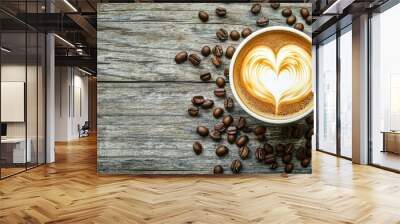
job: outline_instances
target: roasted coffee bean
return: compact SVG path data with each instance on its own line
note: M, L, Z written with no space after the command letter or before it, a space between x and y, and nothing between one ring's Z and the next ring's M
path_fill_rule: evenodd
M302 31L304 30L304 25L301 23L296 23L294 26L295 29Z
M193 105L197 106L201 106L205 101L204 97L202 96L194 96L191 101Z
M201 50L201 54L205 57L208 57L210 55L211 51L210 47L208 46L203 46Z
M313 126L314 122L314 117L312 116L308 116L305 120L307 124Z
M223 49L221 45L217 45L213 48L212 52L214 56L218 57L222 57L223 55Z
M227 10L225 8L221 7L217 7L215 13L216 11L216 15L220 17L225 17L227 13Z
M220 88L226 87L225 86L226 82L224 78L222 77L218 77L216 80L216 85Z
M257 3L255 4L253 4L250 10L252 14L253 13L255 15L259 13L260 13L261 9L261 4Z
M254 130L252 128L246 125L243 129L242 127L242 131L245 133L250 133Z
M197 132L200 136L204 137L208 136L209 132L208 128L204 126L198 126L196 130Z
M311 149L312 145L311 139L307 139L305 146L307 149Z
M241 159L246 159L248 156L250 152L249 148L246 146L244 146L240 148L239 151L239 155Z
M314 133L314 128L312 127L310 128L309 128L305 135L306 140L307 139L311 139Z
M211 73L208 72L200 75L200 79L203 81L209 81L211 78Z
M209 135L210 138L215 141L220 141L222 137L221 138L221 133L219 131L213 130L215 131L211 131Z
M275 162L276 162L276 158L274 154L267 154L264 159L264 163L267 164L271 164Z
M280 7L280 3L271 3L270 7L271 5L271 9L272 8L276 10L277 9Z
M231 144L235 143L237 135L236 134L234 135L227 135L227 141Z
M182 51L178 53L177 52L175 59L175 60L177 64L180 64L186 61L188 57L188 53L186 51Z
M225 54L226 58L231 59L234 54L236 49L232 46L228 46L230 47L227 47L226 52Z
M240 147L241 147L247 144L249 140L248 136L246 135L241 135L236 141L236 145Z
M265 134L266 132L266 127L261 125L257 126L254 128L254 134L257 135Z
M236 126L229 126L226 131L227 134L230 135L236 135L237 134L237 130Z
M204 109L209 109L213 107L214 105L214 101L209 99L206 99L202 105L200 106Z
M310 148L306 148L306 156L307 158L311 158L312 154L311 147Z
M305 20L308 25L311 25L313 21L312 20L312 16L310 16L312 15L308 16Z
M234 160L231 164L231 171L236 174L240 173L241 169L242 169L242 165L240 161L238 160Z
M227 97L224 101L224 106L226 110L231 111L233 110L234 106L234 102L232 98L231 97Z
M211 59L213 65L217 68L218 68L222 65L222 61L220 57L213 57L212 60Z
M225 132L226 128L223 122L219 122L214 125L214 130L221 132L219 133Z
M228 80L229 78L229 68L225 68L224 71L224 75Z
M224 97L226 93L226 90L223 88L216 88L214 91L214 95L218 97Z
M257 20L256 22L257 26L262 27L264 27L268 25L269 23L269 19L266 17L262 17L258 19Z
M197 117L199 113L199 109L196 107L192 107L194 106L188 108L188 113L189 115L195 117L196 115Z
M224 111L222 108L218 107L213 110L213 115L215 118L219 118L223 115Z
M274 150L273 151L273 146L271 144L267 143L265 143L263 147L266 153L269 154L273 154Z
M245 118L243 117L239 117L236 127L238 127L236 128L240 130L243 129L246 125L247 123Z
M307 168L309 165L311 161L310 159L306 158L305 159L301 161L301 165L303 168Z
M304 160L306 157L306 150L305 148L301 146L301 147L298 148L296 152L296 158L300 161Z
M280 156L284 154L285 150L285 146L282 144L277 144L275 148L277 155Z
M293 153L295 148L294 149L294 144L292 143L288 143L286 146L285 150L285 154L292 154Z
M298 138L296 139L303 137L304 135L304 128L301 126L295 126L293 127L292 136L294 138Z
M228 32L224 29L220 28L222 29L219 29L216 33L217 38L221 41L226 41L228 38Z
M301 16L305 19L310 15L309 10L306 8L301 8L300 11Z
M292 10L288 8L284 8L281 13L282 13L282 16L287 17L288 17L292 15Z
M284 168L285 173L291 173L293 171L294 167L293 163L289 163L285 165L285 170Z
M213 173L216 174L223 174L224 171L222 166L220 165L216 165L213 170Z
M259 162L264 161L265 157L267 154L264 148L257 148L255 151L255 156L256 160L261 161Z
M249 28L244 28L241 33L242 38L246 38L248 36L252 33L252 30Z
M226 127L230 126L234 120L232 116L230 115L226 115L225 117L224 115L223 121L222 121L225 126Z
M193 150L197 156L198 155L201 154L203 150L203 147L201 143L197 141L193 143Z
M282 157L282 162L286 164L290 163L292 159L292 154L287 154Z
M277 162L273 162L270 167L270 169L277 169L278 167L278 163Z
M296 21L296 17L293 15L292 15L288 17L286 21L288 25L292 26Z
M201 63L201 58L196 54L194 53L189 55L188 59L191 63L192 65L197 66Z
M240 33L238 31L234 30L233 29L230 33L230 38L235 41L239 40L240 38Z
M221 145L217 146L217 147L215 152L217 156L221 157L227 155L229 153L229 149L225 146L224 145Z
M209 18L209 16L207 12L205 11L199 11L198 15L199 19L203 22L207 22Z
M266 139L266 138L265 134L260 134L262 135L256 135L256 139L261 142L265 141Z

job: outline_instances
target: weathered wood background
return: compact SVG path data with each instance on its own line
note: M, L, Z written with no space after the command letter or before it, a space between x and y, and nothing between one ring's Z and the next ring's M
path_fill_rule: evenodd
M223 107L223 100L213 96L216 77L223 74L223 68L229 66L229 60L224 57L222 69L217 69L210 63L211 57L203 58L200 67L193 67L189 62L178 65L174 62L175 53L184 50L200 54L200 49L205 45L212 47L219 43L225 48L230 45L237 46L242 39L235 41L229 40L223 43L217 40L215 33L217 29L223 28L229 31L234 29L240 31L245 27L251 27L253 31L259 29L254 23L259 16L264 15L270 19L270 26L280 25L286 26L285 18L281 16L281 7L287 6L292 9L299 22L305 23L298 12L301 7L311 8L311 4L282 4L280 9L274 11L267 3L263 3L262 14L257 16L252 15L249 11L251 4L210 4L130 3L132 4L98 4L98 169L99 173L108 174L211 174L214 166L219 164L223 166L227 174L231 173L229 167L232 160L239 159L237 146L228 144L225 139L219 143L199 137L195 131L197 125L204 125L212 129L217 120L212 117L212 110L201 110L201 116L197 118L190 117L186 112L193 95L201 95L214 100L217 106ZM261 173L282 172L283 168L281 164L277 170L270 170L268 166L257 162L254 157L255 147L262 145L249 134L251 154L247 160L242 160L243 168L241 173ZM283 133L284 127L268 125L267 138L272 145L291 142L298 146L305 144L305 139L290 139ZM262 123L250 117L237 104L233 113L235 118L241 116L245 117L250 125ZM215 147L220 143L228 145L230 153L222 159L215 156ZM191 147L195 140L202 141L204 148L203 154L196 156ZM228 12L226 19L217 17L214 12L217 6L224 6ZM202 23L198 18L198 10L204 10L209 12L210 17L208 23ZM311 173L311 167L302 168L294 157L295 173ZM213 77L210 82L200 82L199 75L205 72L211 72ZM305 32L311 36L311 27L305 24ZM304 119L296 124L305 127ZM232 96L227 84L228 95Z

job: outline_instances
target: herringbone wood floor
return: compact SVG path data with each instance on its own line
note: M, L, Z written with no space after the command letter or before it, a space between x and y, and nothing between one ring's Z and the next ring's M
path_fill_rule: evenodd
M57 144L57 163L40 167L7 179L0 182L0 223L175 223L375 223L400 223L400 175L367 166L353 165L348 161L317 152L313 156L313 175L294 175L283 177L279 175L258 176L222 177L142 177L118 176L97 176L96 171L96 139L92 137L79 141L62 144Z

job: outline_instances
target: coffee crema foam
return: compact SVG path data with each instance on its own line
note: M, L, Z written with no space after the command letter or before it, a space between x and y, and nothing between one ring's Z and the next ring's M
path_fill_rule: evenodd
M261 116L274 119L285 119L295 117L313 107L312 75L311 54L311 42L294 33L286 31L273 31L259 35L248 42L243 47L236 58L234 69L234 83L236 91L244 104L255 113Z

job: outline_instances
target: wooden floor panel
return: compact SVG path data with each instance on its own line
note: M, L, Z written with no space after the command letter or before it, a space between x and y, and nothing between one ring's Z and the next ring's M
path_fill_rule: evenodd
M67 143L58 143L56 147L56 163L40 167L4 180L0 181L0 223L375 223L400 223L400 175L368 166L352 165L350 161L336 158L332 156L317 152L313 154L313 175L291 175L287 177L276 175L265 175L230 177L207 177L203 176L167 177L98 176L96 172L96 138L90 137L78 141Z

